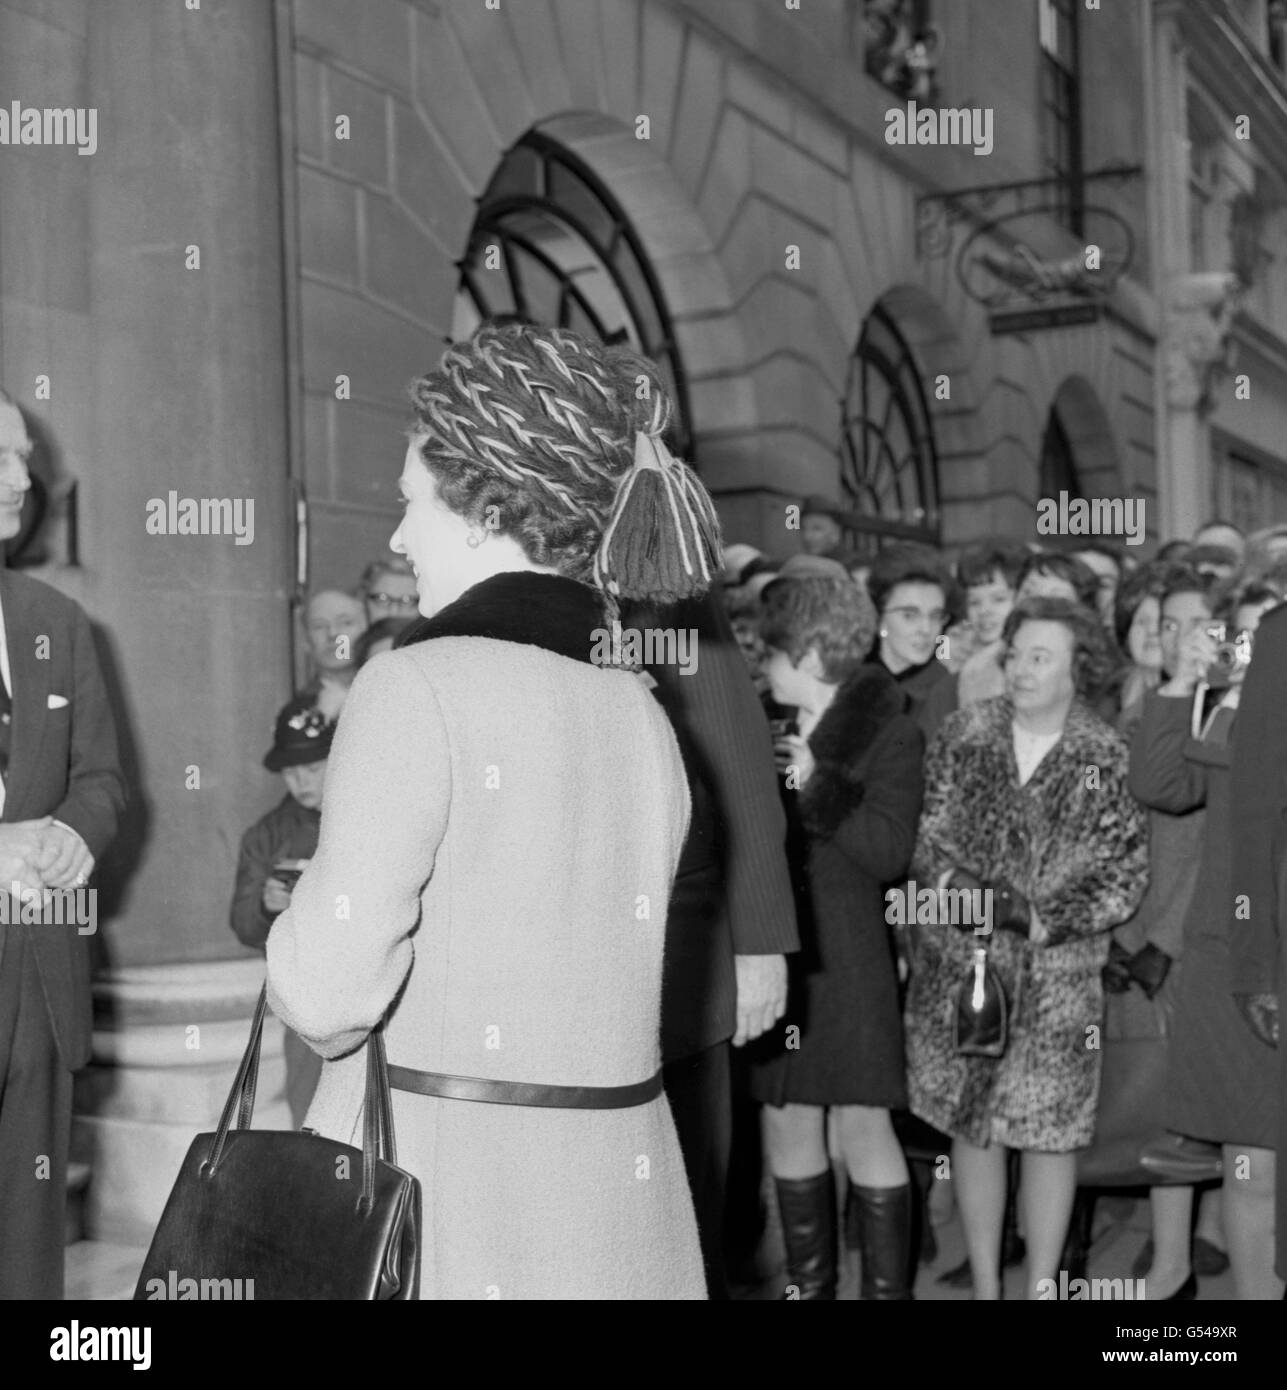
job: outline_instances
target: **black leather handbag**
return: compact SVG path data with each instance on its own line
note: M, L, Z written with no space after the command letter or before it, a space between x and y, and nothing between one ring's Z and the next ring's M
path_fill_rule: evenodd
M256 1009L250 1039L215 1133L199 1134L192 1143L161 1218L136 1288L134 1299L243 1297L261 1300L414 1300L418 1294L421 1191L418 1180L396 1166L392 1111L382 1027L369 1036L362 1150L303 1131L251 1131L267 992L263 990Z
M972 963L965 978L958 987L955 1001L953 1043L957 1054L995 1058L1003 1056L1008 1043L1009 1006L1003 984L988 959L987 944L975 946Z

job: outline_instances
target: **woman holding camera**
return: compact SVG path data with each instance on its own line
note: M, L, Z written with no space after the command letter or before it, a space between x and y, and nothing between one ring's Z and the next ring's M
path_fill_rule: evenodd
M1257 582L1234 594L1219 610L1228 622L1194 628L1181 642L1175 674L1148 697L1131 745L1130 787L1147 806L1176 815L1202 805L1207 807L1197 884L1184 920L1182 958L1178 961L1166 1104L1167 1124L1177 1133L1223 1145L1222 1203L1224 1230L1239 1299L1279 1299L1284 1286L1273 1270L1276 1113L1275 1054L1248 1029L1231 994L1229 937L1240 919L1230 868L1231 802L1229 792L1231 733L1254 632L1263 614L1280 600L1277 591Z
M1127 749L1116 733L1085 705L1086 691L1098 688L1113 662L1107 635L1094 611L1066 599L1029 598L1017 604L1004 625L1006 693L950 714L929 749L924 806L912 868L918 885L967 892L984 907L984 922L950 910L918 928L906 1011L910 1100L913 1113L953 1136L952 1171L977 1299L999 1299L1007 1150L1021 1151L1020 1197L1028 1252L1028 1297L1042 1297L1057 1274L1076 1186L1076 1152L1093 1137L1101 1055L1097 1040L1103 1014L1101 971L1109 950L1109 929L1130 916L1143 894L1148 864L1145 815L1126 789ZM977 951L982 949L1008 1001L1008 1024L988 1053L958 1025L958 1011L973 995ZM940 905L963 901L940 893Z

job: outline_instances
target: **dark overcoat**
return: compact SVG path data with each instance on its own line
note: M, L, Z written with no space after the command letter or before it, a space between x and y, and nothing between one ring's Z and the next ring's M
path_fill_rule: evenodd
M1252 662L1246 676L1234 728L1230 771L1231 837L1230 852L1232 899L1227 905L1232 992L1277 994L1281 1006L1287 999L1287 797L1287 721L1283 716L1283 693L1287 686L1287 605L1266 614L1257 631ZM1287 1279L1287 1153L1287 1036L1282 1037L1277 1050L1277 1180L1276 1271Z
M771 1104L856 1104L897 1109L906 1105L904 1054L896 972L884 908L883 885L904 872L912 851L921 801L924 740L899 686L883 668L866 664L842 685L808 740L816 767L799 793L788 793L789 842L801 933L801 953L792 959L787 1013L774 1031L754 1047L750 1086L754 1097Z
M1002 695L949 714L927 756L925 800L912 867L918 886L933 887L949 868L964 868L986 881L1004 877L1030 901L1037 920L1032 942L1007 930L994 932L989 953L1011 1002L1009 1045L1001 1059L957 1055L952 1037L956 993L970 968L976 937L951 925L918 926L907 1003L910 1109L933 1126L980 1146L996 1143L1027 1150L1070 1151L1091 1143L1100 1071L1103 998L1100 974L1108 953L1110 929L1133 914L1147 885L1147 817L1127 788L1127 747L1118 734L1077 700L1069 711L1062 736L1021 787L1013 748L1012 705Z

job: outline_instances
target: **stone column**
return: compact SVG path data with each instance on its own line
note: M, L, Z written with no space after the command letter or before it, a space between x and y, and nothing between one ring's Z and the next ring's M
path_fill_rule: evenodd
M1209 415L1213 385L1227 365L1229 349L1228 334L1237 303L1236 278L1227 272L1175 276L1168 287L1164 344L1167 411L1166 447L1170 489L1170 535L1190 537L1210 512L1211 458Z
M82 402L91 419L92 454L69 461L80 478L82 565L78 596L111 639L133 780L141 793L105 873L93 1065L78 1085L75 1155L93 1165L88 1198L89 1235L146 1240L193 1133L213 1126L244 1042L263 966L239 947L227 923L240 832L283 793L261 766L274 710L289 692L289 596L293 547L289 515L278 100L273 6L260 0L204 0L200 8L94 0L87 11L85 91L99 112L99 148L90 160L89 309ZM228 534L148 534L148 502L171 494L180 498L236 499L253 508L253 539L244 545ZM271 1057L263 1097L270 1103L282 1080ZM278 1108L258 1120L285 1120Z

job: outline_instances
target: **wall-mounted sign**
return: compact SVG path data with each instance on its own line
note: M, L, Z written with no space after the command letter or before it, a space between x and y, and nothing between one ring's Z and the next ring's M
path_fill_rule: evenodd
M1101 306L1094 302L1055 305L1042 308L995 313L990 316L989 324L993 335L1027 332L1050 328L1060 328L1095 322L1101 315Z
M1092 322L1135 257L1136 234L1128 218L1113 208L1083 202L1084 184L1102 181L1126 182L1139 176L1139 166L1109 168L1084 177L1075 191L1063 180L1048 179L987 186L924 196L917 201L917 252L926 259L953 256L955 276L967 295L988 309L993 333L1010 333Z

